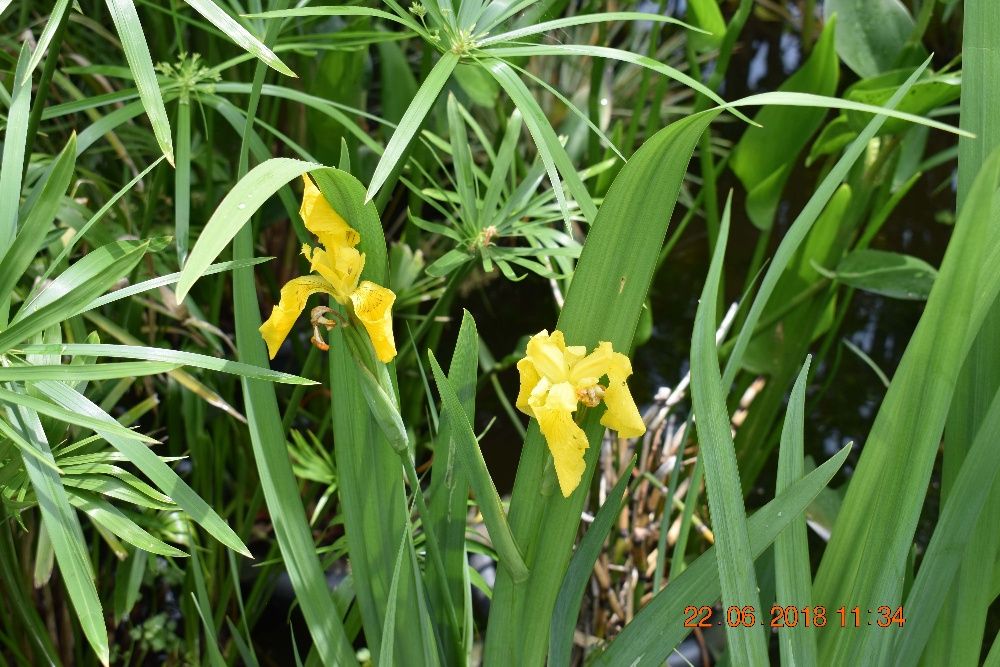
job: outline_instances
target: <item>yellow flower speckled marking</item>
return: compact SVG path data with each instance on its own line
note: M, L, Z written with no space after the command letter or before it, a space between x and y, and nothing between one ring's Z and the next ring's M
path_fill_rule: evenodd
M600 423L617 431L621 437L637 437L645 433L645 425L625 381L632 371L628 357L613 350L611 343L603 341L588 355L584 346L566 346L562 331L554 331L551 335L544 330L529 339L525 357L517 365L520 375L520 389L516 404L521 411L537 419L552 455L561 493L567 498L579 484L585 468L584 451L589 447L585 434L572 416L581 402L588 407L595 407L603 402L607 408ZM605 375L609 381L606 386L599 382Z
M380 362L388 362L396 356L396 350L392 330L391 309L396 297L392 291L367 280L359 281L366 257L354 247L360 242L360 235L332 208L312 181L304 175L305 185L300 213L308 230L316 235L322 248L303 244L302 253L310 262L310 268L316 274L295 278L282 287L279 302L268 319L259 329L268 347L269 356L273 358L307 304L308 297L317 292L329 293L341 305L350 307L356 319L366 328Z

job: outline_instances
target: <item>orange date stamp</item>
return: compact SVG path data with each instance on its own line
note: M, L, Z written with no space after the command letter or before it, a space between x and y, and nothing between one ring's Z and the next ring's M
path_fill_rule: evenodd
M906 622L903 607L880 606L874 609L842 606L829 612L825 606L787 606L773 604L768 615L759 614L753 606L729 606L724 613L708 605L690 605L683 608L684 628L705 629L715 626L740 627L751 627L761 625L773 628L822 628L828 626L846 628L877 627L883 628L902 627Z

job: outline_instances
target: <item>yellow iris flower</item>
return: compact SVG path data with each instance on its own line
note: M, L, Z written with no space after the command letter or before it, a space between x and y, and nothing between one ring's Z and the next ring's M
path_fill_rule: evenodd
M584 452L588 447L586 435L572 417L580 403L594 408L603 401L607 409L601 419L603 425L617 431L621 437L637 437L645 433L645 425L625 381L632 371L628 357L614 351L610 342L602 342L588 355L584 346L567 346L562 332L557 330L550 334L545 329L528 340L526 357L517 363L520 376L520 389L516 404L521 411L536 419L552 455L559 485L564 498L569 496L579 484L585 469ZM601 378L607 376L607 386L600 384Z
M282 287L279 302L268 319L259 329L267 345L270 358L274 358L278 350L306 305L308 297L317 292L329 293L340 305L348 306L357 320L365 327L380 361L387 362L395 357L396 351L392 330L391 309L396 297L392 291L367 280L358 282L365 262L365 255L356 249L361 237L329 204L309 177L303 176L305 186L300 212L307 229L317 237L322 248L303 244L302 253L310 262L312 271L316 274L295 278Z

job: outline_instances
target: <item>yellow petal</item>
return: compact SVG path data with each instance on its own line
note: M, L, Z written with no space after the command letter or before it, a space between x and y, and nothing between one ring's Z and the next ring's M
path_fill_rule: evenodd
M360 236L330 205L317 187L309 177L303 175L304 189L300 213L307 229L314 234L325 247L329 250L339 247L355 247L360 240Z
M607 369L609 384L603 398L607 409L600 422L607 427L618 431L619 436L631 438L643 435L646 430L645 425L628 387L625 381L632 372L630 361L627 356L619 353L612 352Z
M332 286L323 278L316 276L305 276L291 280L282 287L279 302L274 308L270 317L261 326L259 330L268 347L269 356L272 360L276 355L281 345L291 330L296 320L305 307L309 296L317 292L333 293Z
M602 341L594 351L573 365L570 370L570 380L577 389L584 389L592 387L597 384L600 378L607 374L614 354L611 343Z
M396 355L396 349L392 330L391 309L396 297L392 291L369 281L362 281L350 296L354 309L355 314L365 327L373 344L377 357L384 363L391 361Z
M582 429L575 423L570 406L575 410L576 400L574 388L567 383L559 383L549 390L545 406L535 407L535 414L552 456L560 489L564 497L569 497L579 484L585 469L584 453L588 446L586 436Z
M311 270L318 273L330 283L334 290L334 296L340 304L346 305L351 293L356 289L365 261L365 255L350 247L339 247L328 250L312 247L304 244L302 253L309 260Z
M555 383L564 381L567 377L568 365L566 358L566 347L562 332L557 330L550 336L546 329L528 339L526 351L526 357L531 359L538 373Z
M518 396L516 402L516 407L529 416L534 416L534 412L529 402L529 398L535 388L538 384L541 378L532 361L528 358L523 358L517 364L520 377L520 386Z

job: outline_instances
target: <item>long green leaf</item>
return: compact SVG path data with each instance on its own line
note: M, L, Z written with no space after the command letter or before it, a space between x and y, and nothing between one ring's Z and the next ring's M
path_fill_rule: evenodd
M804 516L797 516L775 540L776 599L780 605L801 608L811 606L812 581L806 520ZM804 436L805 394L811 358L807 358L791 392L781 436L775 496L780 496L804 476ZM790 667L815 665L817 661L815 629L803 623L793 626L784 626L778 629L782 664Z
M104 423L88 415L75 412L64 408L47 400L19 392L6 389L0 389L0 402L16 405L47 416L75 425L93 430L103 429L123 438L149 443L156 443L154 439L120 425L116 421L114 425Z
M72 177L76 160L76 136L74 132L66 145L57 157L43 184L37 197L8 251L0 258L0 295L4 295L0 299L5 299L22 277L26 269L37 256L46 235L50 232Z
M250 170L227 194L206 224L181 272L176 291L178 302L182 302L198 278L205 274L209 266L261 206L279 189L293 179L323 165L289 158L272 158Z
M955 574L964 559L982 510L990 497L989 490L994 487L1000 467L995 464L1000 458L1000 392L994 398L979 427L978 432L965 458L923 557L919 571L904 605L906 621L892 651L895 666L902 667L918 663L923 649L940 617L947 614L945 605L949 599L948 593L955 579Z
M1000 148L992 154L972 186L958 220L927 305L894 376L862 452L815 581L816 599L834 608L843 605L865 609L898 605L902 592L901 573L911 545L961 366L1000 288L1000 275L994 269L1000 259L1000 196ZM880 628L864 626L858 629L829 628L820 639L821 660L834 663L859 657L866 661L879 659L890 647L880 639Z
M226 359L177 350L129 345L95 344L36 344L20 346L19 351L28 354L49 354L91 357L124 358L148 361L174 365L192 366L257 379L289 384L314 385L315 381L286 373Z
M629 350L669 221L693 151L706 127L720 112L715 110L681 119L655 134L634 154L615 179L589 233L557 326L571 344L592 347L603 341L610 341L616 350ZM599 423L600 413L595 410L582 424L591 445L585 454L586 469L579 487L568 500L558 497L547 447L536 423L532 422L521 455L508 517L514 537L524 550L530 572L528 581L518 585L502 567L497 576L486 643L485 660L497 664L543 661L547 649L552 610L569 560L605 428Z
M31 82L24 75L27 70L30 53L29 43L25 41L20 51L15 71L15 83L12 89L10 106L7 110L7 119L4 136L2 159L0 163L0 259L6 254L15 237L17 226L18 210L20 203L24 159L30 110ZM0 303L2 310L1 322L6 322L7 306ZM0 302L5 302L8 298L4 292L0 292Z
M458 56L450 51L443 54L427 75L393 133L376 167L367 191L365 201L373 199L398 163L404 156L404 152L416 134L445 84L459 62Z
M511 42L524 37L581 25L619 21L641 21L655 23L667 23L674 24L695 32L709 34L702 30L672 17L642 12L604 12L596 14L580 15L547 21L527 26L485 37L476 41L476 46L480 48L502 42Z
M122 47L131 70L144 108L150 120L157 143L170 164L174 163L171 132L168 118L150 53L133 0L105 0L121 42Z
M293 77L297 76L289 67L282 62L278 56L212 0L186 0L184 1L205 18L236 44L282 74Z
M80 313L85 305L104 292L119 279L130 272L146 252L149 242L122 241L108 244L93 251L70 267L56 278L42 287L21 306L10 326L0 332L0 352L4 352L50 326L60 323Z
M32 456L21 456L38 501L42 518L77 619L87 640L103 665L109 665L109 645L101 603L95 586L93 568L90 562L86 544L78 518L70 503L59 475L49 466L42 465ZM28 407L13 407L6 410L12 424L24 446L34 448L54 465L54 461L44 431L36 413Z
M178 367L180 364L144 361L117 363L78 365L36 365L5 367L0 367L0 381L19 381L30 382L44 380L57 380L68 382L85 380L90 381L138 377L165 373Z
M698 306L692 337L691 364L691 382L692 400L700 444L699 455L705 459L705 473L708 501L717 548L723 607L728 609L732 604L741 608L748 606L762 612L748 534L745 509L727 405L721 375L715 338L718 292L729 228L731 196L722 215L719 237ZM768 665L767 650L764 633L757 627L732 626L727 624L726 634L730 658L735 664Z
M528 571L521 553L509 527L502 503L488 471L469 419L455 390L430 350L429 359L435 381L442 400L442 413L447 416L456 444L456 453L469 479L469 483L475 494L493 545L498 554L500 566L507 570L515 581L525 581Z

